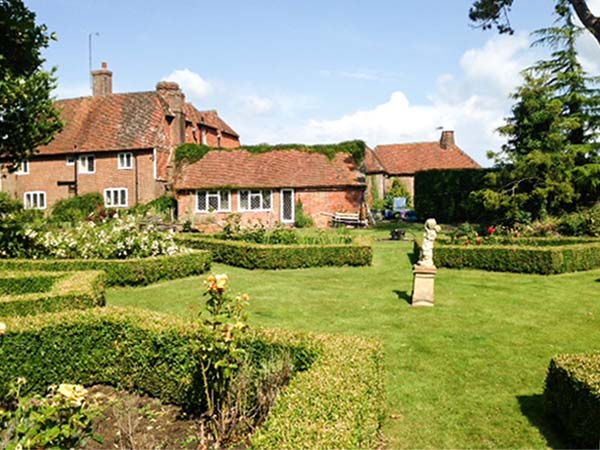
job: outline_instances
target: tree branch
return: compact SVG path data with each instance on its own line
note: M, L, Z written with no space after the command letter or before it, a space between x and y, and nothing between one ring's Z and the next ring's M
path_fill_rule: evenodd
M592 34L600 45L600 17L594 15L589 8L585 0L569 0L570 3L576 11L577 15L584 25Z

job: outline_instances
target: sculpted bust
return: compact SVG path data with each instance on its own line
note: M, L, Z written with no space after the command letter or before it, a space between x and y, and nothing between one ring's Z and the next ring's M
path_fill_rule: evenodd
M425 223L425 231L423 237L422 249L420 258L416 265L426 267L434 267L433 256L433 252L434 242L436 238L438 232L441 231L441 227L439 226L434 218L429 218Z

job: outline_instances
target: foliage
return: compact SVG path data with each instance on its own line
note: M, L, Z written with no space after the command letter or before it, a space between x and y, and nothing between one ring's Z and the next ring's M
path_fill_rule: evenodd
M0 214L4 215L20 211L23 209L22 203L17 200L12 198L8 193L4 192L0 192Z
M600 440L600 353L579 355L560 355L551 360L545 383L544 399L546 414L552 418L558 426L559 430L565 433L571 443L571 448L595 448Z
M410 193L407 187L403 182L396 178L393 180L391 189L387 192L384 199L385 209L393 210L393 202L394 198L399 197L403 197L407 200L406 207L409 208L412 206L412 201Z
M328 159L333 160L338 153L343 153L350 154L359 166L364 159L365 151L365 142L358 140L353 141L347 141L336 144L308 145L302 144L280 144L274 145L262 144L250 146L242 146L232 149L214 148L199 144L183 144L178 147L175 152L175 162L179 163L192 164L200 160L210 151L233 151L244 150L254 154L259 154L282 150L299 150L311 153L316 153L325 155Z
M0 270L13 270L32 271L36 270L59 271L102 270L106 273L106 286L137 286L146 285L164 280L169 280L199 275L210 269L211 259L210 253L198 251L170 256L151 257L147 258L118 260L102 259L12 259L0 259Z
M63 125L50 97L53 89L57 86L54 76L55 68L48 73L42 69L44 61L41 54L42 50L47 48L50 40L55 39L55 35L48 35L46 25L35 25L35 14L28 9L21 0L0 0L0 118L0 160L9 163L9 168L16 169L19 163L31 156L36 148L51 141L54 134L62 129Z
M415 209L419 217L434 217L438 222L447 224L468 221L478 222L490 220L492 217L472 202L469 197L471 193L482 188L486 174L490 172L490 169L443 169L441 170L430 170L417 172L414 179L415 199Z
M589 206L598 200L600 165L598 134L600 123L600 92L595 86L600 79L587 76L577 58L576 39L582 30L575 25L569 7L558 5L557 10L558 17L556 26L538 31L536 44L549 45L553 50L550 60L538 62L524 73L525 82L512 97L517 101L512 110L512 115L499 131L509 139L500 153L491 153L500 170L487 176L488 187L471 195L472 199L508 224L544 219L549 215L559 215L578 206Z
M62 223L67 222L73 224L83 221L87 219L100 209L104 208L104 200L101 194L97 193L90 193L59 200L53 207L50 220L57 223Z
M127 210L127 214L146 216L159 216L163 219L170 220L177 206L177 199L172 195L165 194L145 204L138 204Z
M7 400L12 400L16 406L5 410L0 410L0 443L3 449L12 450L42 448L79 448L92 434L92 414L88 408L85 398L87 391L80 385L63 384L50 386L46 396L36 395L27 397L21 395L22 386L27 382L24 378L18 378L16 382L11 385Z
M568 236L587 236L600 237L600 203L591 208L577 212L562 216L558 222L558 229L561 234Z
M300 199L296 202L295 209L295 219L294 226L298 228L309 228L314 225L314 221L312 217L308 214L304 212L304 207L302 202Z
M595 269L600 268L600 242L592 242L583 244L535 246L518 245L518 241L510 245L438 245L435 250L434 255L435 264L440 267L457 268L465 268L494 271L524 273L553 274ZM415 246L420 245L415 242Z
M380 197L379 191L377 183L377 178L374 174L370 176L371 182L370 180L371 190L371 201L372 199L371 209L374 211L383 211L385 208L385 200Z
M241 241L231 241L199 236L182 236L177 238L179 242L191 248L209 250L214 261L249 269L286 269L325 266L341 266L345 265L356 266L370 265L372 260L372 249L370 245L364 244L340 244L308 245L304 244L292 245L272 245L258 244Z
M51 272L12 272L3 270L0 280L0 316L24 316L64 310L93 308L105 305L105 274L99 271Z
M7 194L0 192L0 242L2 242L0 249L0 258L11 257L25 257L31 254L35 248L35 242L28 230L32 228L41 228L42 213L38 210L24 210L20 202L12 200Z
M197 341L209 343L210 336L200 324L139 309L103 308L81 312L67 312L26 318L6 318L6 332L1 336L0 355L0 397L6 395L8 383L16 376L27 377L29 391L42 392L48 384L55 383L69 375L72 381L85 385L102 382L143 393L200 413L204 388L201 374L197 370L200 365ZM258 370L276 355L289 354L296 376L275 403L275 408L269 416L266 432L263 428L255 446L268 447L268 441L278 442L282 448L364 447L375 448L378 443L378 433L382 418L383 398L382 352L380 343L355 337L315 335L281 330L250 330L241 341L248 361Z

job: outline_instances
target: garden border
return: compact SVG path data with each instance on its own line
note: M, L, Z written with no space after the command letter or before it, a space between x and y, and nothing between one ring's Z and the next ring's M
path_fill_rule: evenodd
M177 243L188 247L210 251L215 262L223 263L228 265L250 269L291 269L326 266L367 266L372 264L373 251L371 245L357 243L351 244L309 245L273 245L259 244L242 241L224 240L203 236L183 236L179 235L175 237Z
M37 260L29 259L0 259L0 270L20 270L31 271L35 270L52 271L95 270L102 270L106 272L107 276L106 282L107 286L137 286L146 285L163 280L169 280L204 274L210 270L211 256L209 252L203 251L193 251L189 253L184 253L171 256L160 256L144 258L118 259L41 259Z
M6 331L0 338L0 396L6 395L8 384L18 377L26 377L28 389L42 393L49 384L67 382L85 384L107 383L123 388L147 393L164 401L184 406L197 405L202 377L196 372L198 354L190 337L203 337L198 325L173 316L142 310L108 307L33 316L28 318L6 317ZM376 448L379 444L379 431L383 419L384 397L382 359L382 345L378 341L350 336L326 336L282 330L256 330L245 338L244 346L259 354L273 347L290 349L296 367L307 369L297 373L277 399L266 422L251 439L253 448Z
M36 277L45 276L52 276L57 278L48 292L35 292L16 295L8 295L0 296L0 316L27 316L47 312L64 311L62 310L92 308L105 305L105 273L101 271L37 272L18 272L0 271L0 278L12 278L19 279L31 276L28 280L35 284Z

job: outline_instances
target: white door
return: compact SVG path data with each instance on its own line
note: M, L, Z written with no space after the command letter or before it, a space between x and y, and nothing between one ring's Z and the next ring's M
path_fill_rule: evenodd
M280 197L281 203L280 207L281 221L283 223L293 223L295 220L294 189L282 189Z

